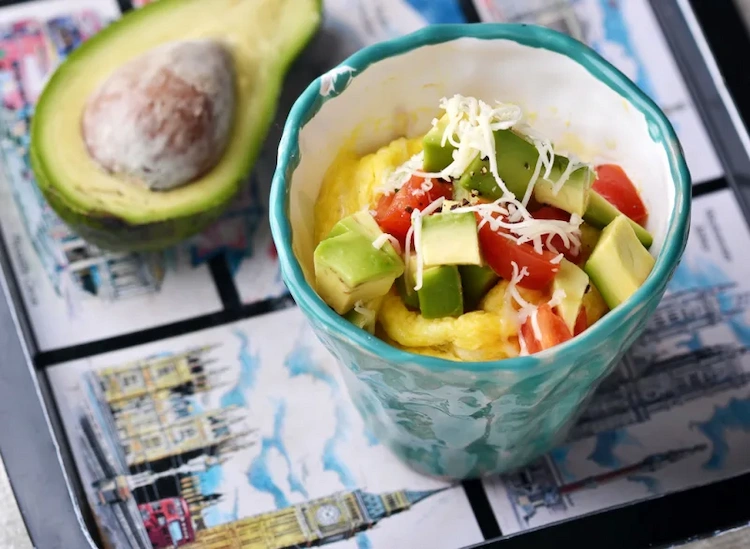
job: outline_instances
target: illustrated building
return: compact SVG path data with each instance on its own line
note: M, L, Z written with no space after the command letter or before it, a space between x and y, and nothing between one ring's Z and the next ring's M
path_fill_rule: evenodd
M655 413L718 392L747 385L750 380L750 373L743 367L740 357L746 352L744 348L730 345L718 345L682 354L649 364L646 370L634 373L630 357L626 357L613 376L601 385L569 434L568 442L591 436L601 432L647 421Z
M543 507L552 512L563 512L570 506L570 496L579 491L595 487L602 484L637 474L653 473L664 467L678 462L690 456L707 449L707 445L702 444L650 455L639 462L614 470L566 484L562 482L559 472L553 460L548 456L538 459L529 466L503 477L509 497L520 521L526 522L535 515L538 509Z
M179 468L201 455L217 456L246 447L246 439L252 432L244 428L245 412L236 406L204 411L192 396L215 387L221 369L208 367L213 363L206 356L213 347L205 346L179 354L150 358L89 373L91 383L96 384L104 404L108 407L128 467L132 473L140 472L145 464L152 473Z
M527 23L532 21L536 24L545 26L565 33L579 40L583 37L581 23L570 0L513 0L504 2L500 5L490 3L489 9L493 11L494 19L511 23Z
M211 528L197 531L195 543L187 546L191 549L281 549L324 545L345 539L370 528L386 517L408 510L411 506L443 490L427 491L401 491L382 494L372 494L358 490L340 493Z
M24 36L12 35L7 38L17 41L13 47L7 49L0 63L3 103L0 113L0 146L6 176L23 223L46 273L56 292L73 303L88 296L110 301L158 291L164 276L163 258L161 254L117 254L105 253L88 244L71 232L48 205L34 182L29 159L29 127L39 86L31 83L42 79L51 68L48 40L40 25L35 24L23 29ZM51 21L50 29L59 30L61 19ZM90 11L82 20L92 27ZM35 75L28 73L31 66L37 67ZM63 48L58 52L63 55L68 52Z
M707 327L716 325L741 312L739 308L728 309L722 305L719 299L721 293L734 288L737 284L726 284L671 293L665 296L660 303L635 346L635 351L638 352L639 348L647 347L653 343L662 340L699 331Z

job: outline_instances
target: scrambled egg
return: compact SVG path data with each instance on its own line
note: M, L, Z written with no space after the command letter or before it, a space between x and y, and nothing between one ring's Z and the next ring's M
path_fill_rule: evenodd
M392 171L422 150L422 138L411 139L399 138L375 152L360 158L351 150L343 149L337 156L325 175L315 207L315 246L319 243L340 219L366 208L374 208L383 192L377 191Z
M507 282L501 280L483 299L478 310L466 313L457 318L424 319L418 312L411 311L404 304L394 287L384 299L366 305L370 308L377 308L378 327L377 334L380 338L397 347L411 352L460 361L475 361L498 360L519 355L515 308L506 297ZM348 150L341 151L325 175L315 209L315 243L320 242L340 219L366 208L374 209L382 193L379 188L392 171L422 149L422 138L411 139L399 138L374 153L361 157ZM538 304L548 297L539 292L522 291L523 298Z

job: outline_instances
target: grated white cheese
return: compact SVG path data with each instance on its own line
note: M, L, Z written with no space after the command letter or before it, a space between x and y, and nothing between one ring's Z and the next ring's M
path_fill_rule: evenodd
M542 341L542 333L538 321L538 307L534 307L532 312L530 316L532 329L534 336L538 341Z
M580 245L580 226L582 222L580 216L572 215L570 221L541 219L535 219L525 210L516 209L511 214L511 208L518 208L514 205L503 207L503 197L492 203L459 207L452 211L457 213L466 212L478 212L482 218L479 224L480 229L486 224L490 225L491 230L496 231L502 228L507 230L514 234L499 233L519 244L527 242L532 242L537 253L542 254L542 237L547 236L548 245L556 234L560 236L566 249L577 249ZM513 217L521 219L512 223ZM558 252L553 249L553 254Z
M569 161L565 169L558 180L553 185L552 191L554 195L557 195L564 185L569 179L572 174L580 168L586 167L592 169L590 164L579 161L573 154L568 154Z
M385 194L392 194L409 181L413 175L423 167L423 151L411 157L403 164L397 167L392 171L387 173L383 181L375 190L380 193Z
M401 255L401 247L399 241L389 233L383 233L376 238L371 245L377 249L381 249L386 242L390 242L393 246L397 254Z
M424 210L414 209L411 214L411 226L407 235L407 254L409 251L409 242L411 234L413 233L415 254L416 254L416 266L415 285L414 290L417 291L422 288L423 280L424 262L422 250L422 217L433 213L442 206L445 197L440 197L424 208ZM409 261L408 254L405 261Z
M559 288L554 291L554 292L551 298L548 302L548 305L553 308L561 304L566 297L566 293L563 289Z
M550 263L554 264L558 264L561 263L562 259L564 258L564 254L561 253L551 260L550 259Z
M420 187L422 191L427 192L428 192L434 187L432 179L428 178L423 181Z
M362 301L357 301L354 306L354 310L358 313L364 316L368 322L375 322L377 314L375 310L366 307Z
M523 336L522 332L519 331L518 335L518 339L520 347L520 356L525 356L529 355L528 348L524 337Z

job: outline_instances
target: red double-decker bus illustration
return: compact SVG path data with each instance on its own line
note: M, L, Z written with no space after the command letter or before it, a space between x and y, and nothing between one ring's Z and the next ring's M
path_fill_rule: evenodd
M179 498L167 498L161 500L145 503L138 506L150 540L154 548L163 549L183 546L195 540L195 534L186 500Z

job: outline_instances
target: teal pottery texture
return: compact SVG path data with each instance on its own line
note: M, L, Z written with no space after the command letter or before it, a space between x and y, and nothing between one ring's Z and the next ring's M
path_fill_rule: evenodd
M658 304L686 246L689 227L691 181L675 131L659 108L620 72L585 45L555 31L528 25L435 25L400 38L365 48L310 85L297 101L287 121L271 194L271 225L284 280L321 342L340 362L352 400L374 435L410 466L425 474L448 478L470 478L505 472L529 462L560 443L602 379L609 374L642 331ZM665 149L674 183L675 200L664 243L651 276L629 301L609 313L586 332L567 343L539 354L494 362L455 362L403 352L351 325L328 308L307 283L293 249L289 216L289 181L300 160L299 131L325 103L344 91L351 80L375 62L425 46L455 40L464 37L491 40L503 39L558 52L575 60L645 115L652 139ZM323 84L330 93L319 93Z

